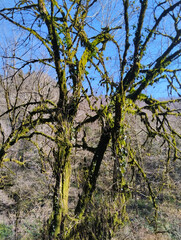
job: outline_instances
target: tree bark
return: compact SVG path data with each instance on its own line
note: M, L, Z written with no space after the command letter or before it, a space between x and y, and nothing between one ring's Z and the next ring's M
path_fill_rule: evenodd
M63 146L62 147L62 143L58 146L58 150L54 153L55 160L54 171L55 179L55 183L53 197L53 205L52 214L49 220L48 227L48 229L49 239L54 240L58 238L59 236L63 237L64 233L64 225L68 211L68 204L69 188L71 171L70 154L71 150L71 146L69 140L68 140L66 141L65 141Z
M86 206L91 199L93 193L95 189L97 180L98 179L100 167L106 150L110 140L111 134L110 128L109 126L105 126L102 133L98 146L96 150L90 166L88 176L85 182L81 196L80 196L75 210L75 214L79 217L80 217L84 214Z

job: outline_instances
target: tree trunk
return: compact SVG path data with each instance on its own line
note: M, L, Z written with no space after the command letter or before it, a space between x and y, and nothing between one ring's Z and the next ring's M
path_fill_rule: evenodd
M89 171L87 179L86 179L82 194L81 195L78 201L78 203L75 210L75 214L80 217L83 215L87 204L91 199L93 193L95 189L98 176L99 176L99 172L102 161L106 150L110 140L111 135L110 132L110 128L111 127L107 126L105 128L104 126L103 132L100 139L99 143L93 158L91 164L89 168Z
M113 196L119 191L121 183L122 183L122 179L121 164L123 160L122 157L123 152L120 151L124 150L124 129L122 129L122 127L124 119L124 97L122 95L118 94L116 97L115 110L115 115L114 126L112 134L112 151L114 159L113 178Z
M127 186L124 178L125 168L126 149L125 132L125 126L124 122L125 118L125 96L123 92L122 94L118 94L116 97L115 110L115 115L114 128L112 134L112 151L114 159L113 176L113 182L112 193L113 201L114 199L117 203L117 204L121 206L120 211L121 217L123 217L126 212L126 196Z
M64 226L66 218L68 211L68 201L69 189L71 170L70 158L69 157L71 149L70 142L68 141L64 142L64 146L60 145L58 151L54 153L55 161L54 169L55 181L54 191L53 198L53 205L52 214L49 220L48 227L48 229L49 239L53 240L58 239L56 238L62 239L64 235Z

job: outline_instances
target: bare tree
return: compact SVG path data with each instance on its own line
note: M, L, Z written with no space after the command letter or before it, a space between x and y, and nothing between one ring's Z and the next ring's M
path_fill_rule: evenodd
M181 135L169 124L169 115L179 116L177 109L173 109L169 104L180 100L180 83L179 79L180 69L176 67L179 60L181 51L180 45L181 41L180 14L181 1L164 1L158 3L154 1L114 1L105 5L105 12L112 11L104 25L99 24L99 19L103 14L100 9L100 1L73 1L39 0L37 1L15 1L13 7L0 9L0 17L24 32L21 39L21 44L25 47L32 43L35 54L23 54L11 56L16 62L14 67L15 72L11 80L15 86L15 95L12 101L9 95L10 91L8 81L1 81L4 92L4 97L7 109L0 117L8 115L11 126L11 132L6 138L2 127L1 134L3 139L0 152L1 163L5 162L5 157L9 148L22 138L33 141L43 156L38 142L34 141L33 136L41 136L51 142L50 152L53 159L52 168L55 181L53 196L53 205L52 214L49 219L48 228L49 239L77 239L81 224L88 213L88 204L96 188L96 184L100 173L100 169L107 147L111 144L114 165L113 174L112 201L121 206L120 217L126 213L126 203L129 190L129 183L125 177L126 165L138 169L146 183L155 209L155 221L157 217L157 209L156 198L148 177L141 166L130 144L126 139L126 115L130 114L138 116L144 124L148 138L161 137L174 152L174 159L181 158L175 139ZM38 99L31 93L25 103L18 102L21 85L29 75L23 76L21 71L28 66L33 70L33 65L38 63L47 65L53 69L57 80L58 96L56 100L51 100L48 94L41 94L41 87L38 87ZM93 153L92 159L75 209L72 228L68 230L70 215L68 206L69 188L71 173L71 152L74 147L82 148ZM94 149L86 141L86 136L82 137L82 144L76 144L74 140L80 129L89 123L93 123L98 120L101 126L101 134L97 145ZM164 82L171 92L174 91L174 99L165 101L152 98L145 90L151 86L157 87L159 82ZM76 118L82 100L87 101L90 111L81 122L77 123ZM104 94L99 104L95 104L97 98L94 92L94 82L104 90ZM46 126L49 131L39 130L39 126ZM20 83L16 84L16 74L19 74ZM20 122L17 121L20 113L22 117ZM42 51L47 52L42 58ZM53 90L50 86L48 93ZM149 120L152 115L153 123ZM93 10L97 9L95 16ZM140 101L145 104L140 105ZM116 70L114 73L113 65Z

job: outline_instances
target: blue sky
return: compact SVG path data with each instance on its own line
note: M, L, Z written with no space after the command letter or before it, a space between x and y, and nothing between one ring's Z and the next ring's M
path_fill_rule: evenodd
M104 25L105 24L109 24L109 22L113 24L120 22L121 24L121 19L120 14L115 15L111 15L113 10L114 12L116 8L120 7L119 1L106 1L112 11L108 11L108 8L98 9L93 9L92 16L99 11L99 17L95 18L93 25L99 32ZM2 48L7 46L9 50L13 46L13 41L18 39L20 35L16 27L4 20L1 21L0 36L0 45ZM119 74L117 70L118 58L115 51L113 46L109 45L112 46L105 53L105 58L109 57L110 60L107 61L107 65L109 70L110 75L119 82ZM163 80L159 81L161 82L153 86L149 86L145 92L155 98L166 98L168 95L167 87L167 83ZM146 55L147 59L145 59L145 62L149 62L155 59L158 53L164 51L161 46L157 42L153 42L150 46L148 50L148 55ZM0 0L0 9L6 6L11 6L13 3L13 1L7 0ZM103 94L105 93L102 87L98 86L96 79L93 83L94 88L97 89L98 93ZM124 34L122 36L115 32L115 36L120 44L124 43ZM150 25L149 19L151 12L147 11L147 20L146 25ZM135 16L132 20L132 26L135 20L136 21L137 17ZM103 21L99 20L101 16L107 20ZM49 73L54 78L54 73L50 70ZM20 54L27 50L22 48ZM168 24L167 29L171 28L171 24ZM93 72L91 74L96 78L96 74ZM36 45L36 42L33 42L32 45ZM32 53L27 54L28 58ZM177 62L178 67L180 64L180 62ZM36 51L32 54L36 55ZM90 17L90 23L91 21L91 15ZM27 47L31 47L28 44ZM43 48L41 54L43 54ZM0 53L2 52L0 49ZM180 73L178 76L180 77Z

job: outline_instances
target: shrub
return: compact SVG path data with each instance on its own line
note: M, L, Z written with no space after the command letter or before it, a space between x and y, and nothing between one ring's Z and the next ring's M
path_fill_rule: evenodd
M4 224L0 224L0 239L3 240L7 240L12 239L13 232L11 224L10 226L8 226Z

